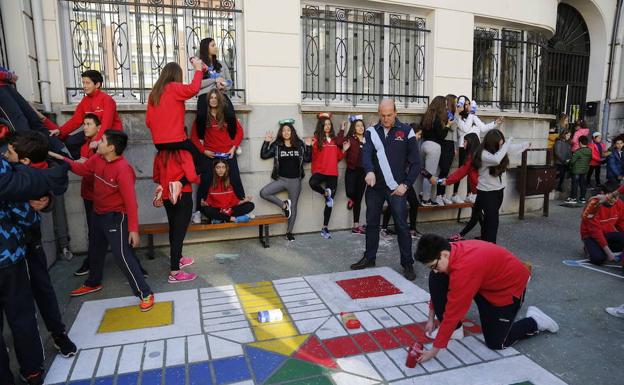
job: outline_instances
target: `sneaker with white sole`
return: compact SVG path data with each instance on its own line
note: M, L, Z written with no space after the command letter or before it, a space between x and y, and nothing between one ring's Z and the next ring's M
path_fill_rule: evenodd
M450 338L454 340L459 340L463 338L464 338L464 330L463 325L462 325L453 332ZM431 339L435 339L438 333L439 329L439 327L434 329L431 333L425 333L426 336Z
M617 307L609 307L605 308L605 311L609 314L615 317L620 318L624 318L624 304Z
M191 265L194 264L195 260L194 258L190 257L186 257L182 256L179 262L179 268L181 269L183 268Z
M291 207L292 203L291 199L288 199L284 201L284 203L286 206L286 208L283 208L283 213L286 218L290 219L292 214Z
M550 317L538 308L534 306L528 306L526 316L528 318L533 318L536 322L539 331L548 331L552 333L557 333L559 329L559 325Z
M173 182L169 182L169 199L173 205L177 204L177 202L182 192L182 186L181 182L177 181L171 181Z
M195 224L200 224L202 220L201 214L202 215L200 211L197 211L193 213L191 218L191 222Z
M444 206L445 204L444 200L443 200L442 196L438 195L435 200L436 204L439 206Z
M453 195L451 198L452 203L457 204L465 203L464 202L465 200L463 199L458 195Z
M445 196L442 196L442 199L445 205L450 205L454 203L452 200Z
M476 194L469 193L471 194L466 195L468 196L463 200L467 203L472 203L474 204L476 200Z
M197 274L189 272L181 271L181 270L174 274L170 274L168 278L168 283L172 284L177 283L187 282L195 280L197 278Z
M330 188L326 188L325 191L325 198L327 207L332 208L333 206L332 190Z

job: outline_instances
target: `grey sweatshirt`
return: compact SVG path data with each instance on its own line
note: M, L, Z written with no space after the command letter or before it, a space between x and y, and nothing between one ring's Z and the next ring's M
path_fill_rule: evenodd
M495 191L500 190L506 187L506 173L504 173L500 176L491 176L489 167L495 166L499 165L505 155L509 153L513 154L522 152L528 148L530 144L529 142L518 144L512 144L513 138L509 138L501 147L497 153L493 154L485 150L481 153L482 166L478 169L479 173L477 189L483 191Z
M202 80L201 87L198 96L201 95L206 94L212 90L216 88L216 79L211 78L207 78ZM220 73L225 80L231 80L229 69L224 61L219 61L221 68ZM224 87L225 90L229 89L229 87Z

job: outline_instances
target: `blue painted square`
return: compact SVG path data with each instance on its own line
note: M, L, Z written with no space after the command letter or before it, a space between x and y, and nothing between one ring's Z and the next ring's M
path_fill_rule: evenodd
M113 377L104 377L100 378L96 378L95 381L94 385L113 385Z
M209 364L208 362L200 362L202 363L189 364L189 385L213 385Z
M247 346L246 350L251 366L252 370L255 374L255 378L258 383L262 383L285 361L288 357L264 350L249 346Z
M242 355L237 357L234 357L213 361L213 365L216 375L216 384L218 385L250 379L251 377L245 358Z
M162 369L157 369L153 370L143 371L141 383L143 385L161 385L162 379Z
M87 380L74 381L69 383L69 385L90 385L91 381L90 379L85 379Z
M177 367L170 367L165 369L165 385L186 385L186 371L184 366L179 366Z
M138 373L125 373L127 374L122 374L117 377L117 385L136 385L138 382Z

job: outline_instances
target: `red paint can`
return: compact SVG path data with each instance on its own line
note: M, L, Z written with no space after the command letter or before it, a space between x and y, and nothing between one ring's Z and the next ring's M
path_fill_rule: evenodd
M408 349L408 353L405 365L409 368L413 368L416 366L417 362L421 355L422 354L417 351L422 351L423 347L423 345L418 342L416 342Z
M341 312L340 314L343 324L349 329L358 329L362 326L360 322L357 318L354 313L348 312Z

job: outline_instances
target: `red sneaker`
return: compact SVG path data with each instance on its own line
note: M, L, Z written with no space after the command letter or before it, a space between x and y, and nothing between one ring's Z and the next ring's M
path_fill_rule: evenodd
M347 208L348 210L352 210L352 209L354 205L354 203L352 199L349 199L347 203Z
M450 242L454 242L463 241L464 239L459 233L457 234L455 234L449 237L448 239Z
M180 260L179 264L179 268L181 269L188 266L192 265L195 261L194 258L190 257L182 257Z
M91 286L82 285L82 286L70 292L70 296L75 297L84 295L99 291L101 290L103 286L99 285L91 287Z
M154 305L154 296L155 295L151 294L146 297L147 298L142 298L139 305L141 313L142 312L146 312L152 309Z

